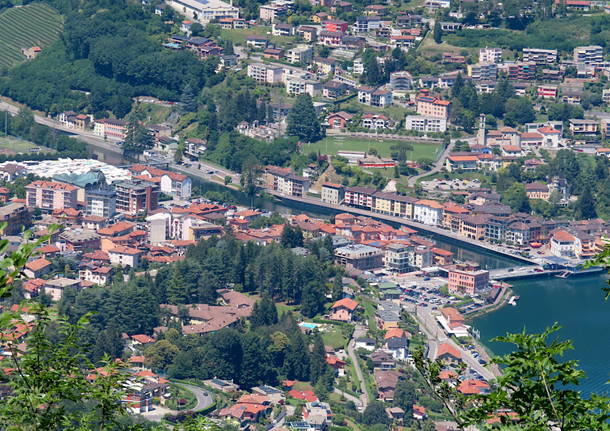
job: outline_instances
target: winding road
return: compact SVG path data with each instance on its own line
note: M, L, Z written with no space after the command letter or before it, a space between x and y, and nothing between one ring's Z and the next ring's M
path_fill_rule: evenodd
M214 402L214 400L210 393L202 388L194 385L183 383L173 382L175 385L187 390L188 390L194 394L197 400L196 406L190 410L194 412L202 411L206 409L211 406Z
M355 340L366 335L366 328L361 325L356 325L352 338L348 343L347 352L354 366L357 377L360 383L362 393L359 400L359 406L362 412L365 410L369 403L369 399L365 380L359 363L358 358L354 350L355 344Z

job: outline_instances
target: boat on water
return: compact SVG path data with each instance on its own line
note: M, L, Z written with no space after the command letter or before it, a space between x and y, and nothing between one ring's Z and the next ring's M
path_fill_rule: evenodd
M517 301L521 298L518 296L511 296L508 301L508 305L509 304L513 306L515 306L517 305Z

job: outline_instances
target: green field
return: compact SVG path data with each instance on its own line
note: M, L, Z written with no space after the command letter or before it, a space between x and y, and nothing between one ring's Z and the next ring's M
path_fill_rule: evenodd
M301 150L306 154L313 152L319 152L322 154L336 155L338 151L362 151L367 152L372 149L376 149L381 157L390 157L392 152L391 147L399 141L392 140L385 140L381 138L372 139L349 137L339 137L331 136L312 144L304 145ZM408 160L416 160L429 159L436 160L441 152L442 146L438 144L420 143L411 143L413 150L408 155Z
M267 26L256 26L251 28L245 29L221 29L220 35L222 40L228 40L237 45L245 45L246 39L251 36L264 36L271 37L267 33L271 31L271 28Z
M63 18L52 8L44 4L36 3L25 6L10 8L0 14L0 67L9 68L25 60L24 56L21 52L21 48L29 48L33 46L39 46L44 48L58 39L63 27Z
M8 154L29 153L32 149L40 148L44 152L54 152L55 150L37 145L29 141L22 140L18 138L9 136L0 136L0 154Z

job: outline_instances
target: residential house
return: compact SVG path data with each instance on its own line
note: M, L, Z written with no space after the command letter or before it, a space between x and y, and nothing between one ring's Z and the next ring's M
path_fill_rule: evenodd
M34 260L27 262L25 266L23 271L25 275L29 278L40 278L45 275L52 271L52 263L44 258L39 258Z
M292 196L304 196L307 192L309 188L310 182L308 179L297 175L289 168L283 168L272 166L268 166L264 169L265 175L265 180L267 187L282 194Z
M360 304L352 299L348 298L343 298L343 299L336 301L331 308L331 312L329 316L330 319L340 321L347 322L351 322L354 313Z
M391 105L393 99L390 91L380 88L376 89L368 87L360 87L358 90L358 102L371 106L378 107L386 107Z
M343 111L332 113L327 116L326 121L330 129L341 130L346 129L348 122L352 119L354 115Z
M77 206L77 192L78 188L72 185L66 183L51 181L38 180L31 183L26 186L26 205L31 208L37 208L45 210L59 210L67 208L71 208L75 209Z
M333 204L338 205L343 202L344 196L344 187L340 185L326 182L322 185L321 190L321 200L324 202Z
M378 399L388 402L392 402L394 398L394 392L400 376L400 372L397 370L374 370L374 377L378 392Z
M413 206L413 219L421 223L434 226L442 225L443 215L443 205L435 201L427 200L420 200L415 202Z

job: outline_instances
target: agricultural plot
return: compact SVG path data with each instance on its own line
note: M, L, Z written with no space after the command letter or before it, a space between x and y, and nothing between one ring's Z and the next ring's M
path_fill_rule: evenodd
M56 11L45 4L36 3L23 6L10 8L0 14L0 68L10 68L26 59L21 50L36 46L44 48L58 39L63 28L63 17Z

